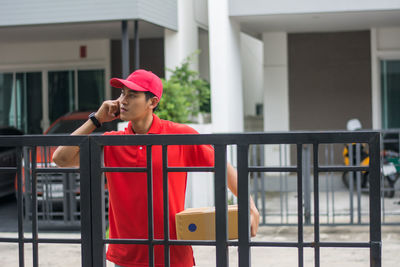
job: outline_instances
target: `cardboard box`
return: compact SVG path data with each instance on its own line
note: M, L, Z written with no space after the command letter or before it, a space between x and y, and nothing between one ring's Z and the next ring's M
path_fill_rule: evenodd
M177 240L215 240L215 207L206 207L204 208L193 208L187 209L177 214L176 215L176 220ZM228 236L229 240L238 238L238 209L237 205L228 205Z

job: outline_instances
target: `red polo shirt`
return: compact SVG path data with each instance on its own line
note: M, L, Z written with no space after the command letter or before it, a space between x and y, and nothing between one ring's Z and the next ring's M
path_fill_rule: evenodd
M148 239L147 196L147 173L114 173L106 173L109 195L109 238L117 238ZM168 146L168 167L214 166L214 151L211 145L181 145L179 146ZM153 194L154 234L155 239L163 239L163 211L162 150L161 146L152 146L153 179ZM104 146L104 166L109 167L146 167L146 146ZM107 259L121 266L148 266L148 245L128 245L110 244L107 253ZM187 173L169 173L169 213L170 239L176 239L175 215L184 209ZM148 134L198 134L195 130L188 126L160 119L153 113L153 122ZM193 252L191 246L170 246L170 262L172 267L194 266ZM155 266L164 266L164 247L159 245L154 247ZM134 135L130 121L128 127L123 131L105 133L105 135Z

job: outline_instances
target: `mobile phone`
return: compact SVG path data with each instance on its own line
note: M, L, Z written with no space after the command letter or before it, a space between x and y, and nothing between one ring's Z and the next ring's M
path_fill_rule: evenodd
M115 117L118 117L120 114L120 106L119 101L117 101L118 105L118 108L116 112L114 113Z

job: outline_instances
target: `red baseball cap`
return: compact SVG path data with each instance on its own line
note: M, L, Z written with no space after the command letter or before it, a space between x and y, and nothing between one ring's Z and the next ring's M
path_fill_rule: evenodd
M111 86L118 88L125 86L130 89L137 91L148 91L152 93L156 96L161 100L163 88L162 82L160 78L156 75L150 71L147 71L142 69L138 69L129 75L127 79L114 78L110 79Z

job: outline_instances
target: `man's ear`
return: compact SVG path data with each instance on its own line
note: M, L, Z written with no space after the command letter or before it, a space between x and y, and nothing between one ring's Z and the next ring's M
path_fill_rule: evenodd
M161 100L157 97L155 95L152 99L151 97L151 108L153 109L157 106L160 101Z

